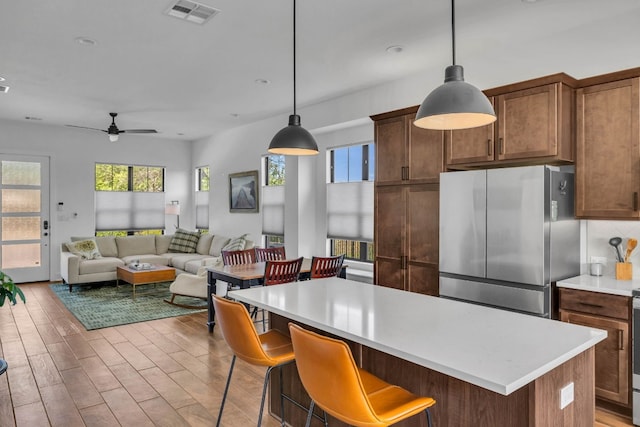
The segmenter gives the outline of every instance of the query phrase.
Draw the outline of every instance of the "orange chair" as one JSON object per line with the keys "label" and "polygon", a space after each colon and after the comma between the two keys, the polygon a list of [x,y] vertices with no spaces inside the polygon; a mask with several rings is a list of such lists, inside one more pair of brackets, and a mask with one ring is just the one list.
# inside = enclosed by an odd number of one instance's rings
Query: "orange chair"
{"label": "orange chair", "polygon": [[341,270],[345,256],[344,254],[339,256],[325,257],[317,257],[313,256],[312,259],[310,274],[311,279],[319,278],[332,277],[338,276]]}
{"label": "orange chair", "polygon": [[256,263],[256,257],[255,248],[250,249],[233,251],[222,251],[222,257],[224,265],[230,265],[251,264]]}
{"label": "orange chair", "polygon": [[429,408],[435,404],[435,400],[429,397],[420,397],[398,386],[392,385],[362,369],[357,367],[349,347],[342,341],[323,336],[306,330],[290,322],[289,327],[299,375],[303,385],[312,400],[306,427],[310,425],[312,411],[315,404],[334,417],[350,425],[358,427],[381,427],[394,424],[419,413],[425,410],[428,426],[432,425]]}
{"label": "orange chair", "polygon": [[[261,423],[266,393],[271,371],[275,368],[290,363],[295,359],[290,339],[275,329],[259,335],[254,326],[244,305],[238,302],[228,300],[213,294],[212,296],[216,319],[226,342],[234,353],[231,364],[216,425],[219,427],[236,359],[237,357],[250,364],[268,367],[265,377],[258,422],[259,427]],[[280,370],[281,378],[280,385],[281,413],[284,414],[284,399],[292,400],[283,394],[282,385],[282,374]],[[282,426],[286,425],[282,420]]]}
{"label": "orange chair", "polygon": [[286,259],[285,247],[272,247],[268,248],[255,248],[256,256],[256,262],[263,262],[271,260],[282,260]]}

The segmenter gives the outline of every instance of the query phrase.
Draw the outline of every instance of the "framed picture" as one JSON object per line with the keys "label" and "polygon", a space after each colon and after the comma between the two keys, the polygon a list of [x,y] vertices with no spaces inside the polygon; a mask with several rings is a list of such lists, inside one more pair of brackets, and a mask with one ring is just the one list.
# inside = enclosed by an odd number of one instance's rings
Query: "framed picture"
{"label": "framed picture", "polygon": [[229,174],[229,190],[230,212],[257,213],[259,210],[258,172],[258,171],[251,171]]}

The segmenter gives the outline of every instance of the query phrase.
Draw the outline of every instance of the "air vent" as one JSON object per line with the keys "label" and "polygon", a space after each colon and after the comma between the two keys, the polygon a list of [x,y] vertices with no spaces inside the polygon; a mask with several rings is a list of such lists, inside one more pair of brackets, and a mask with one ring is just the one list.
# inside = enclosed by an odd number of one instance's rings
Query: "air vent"
{"label": "air vent", "polygon": [[221,11],[203,4],[185,0],[179,0],[165,11],[165,14],[183,20],[202,25],[220,12]]}
{"label": "air vent", "polygon": [[9,86],[0,86],[0,93],[5,93],[9,91]]}

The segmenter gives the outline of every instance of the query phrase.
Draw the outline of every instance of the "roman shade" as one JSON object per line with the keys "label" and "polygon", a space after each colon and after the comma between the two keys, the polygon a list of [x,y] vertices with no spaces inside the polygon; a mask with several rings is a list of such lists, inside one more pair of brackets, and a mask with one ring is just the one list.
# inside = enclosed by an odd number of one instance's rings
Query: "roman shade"
{"label": "roman shade", "polygon": [[195,198],[196,228],[201,230],[205,230],[209,228],[209,191],[196,191]]}
{"label": "roman shade", "polygon": [[274,185],[270,186],[263,186],[262,199],[262,235],[284,236],[284,217],[285,195],[285,189],[284,185]]}
{"label": "roman shade", "polygon": [[130,231],[150,229],[165,229],[165,223],[165,194],[161,192],[131,192],[95,191],[95,199],[96,231],[104,231],[125,230]]}
{"label": "roman shade", "polygon": [[370,181],[335,183],[327,184],[327,238],[372,242],[373,238],[374,183]]}

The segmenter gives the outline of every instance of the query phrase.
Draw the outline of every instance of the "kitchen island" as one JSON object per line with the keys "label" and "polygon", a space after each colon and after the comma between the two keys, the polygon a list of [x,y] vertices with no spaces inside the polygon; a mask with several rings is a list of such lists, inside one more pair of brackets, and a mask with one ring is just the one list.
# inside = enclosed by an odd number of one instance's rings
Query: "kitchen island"
{"label": "kitchen island", "polygon": [[[434,426],[560,426],[593,425],[594,419],[594,345],[606,337],[605,331],[475,305],[336,278],[331,278],[229,292],[230,297],[268,310],[271,314],[271,327],[288,332],[286,323],[293,321],[324,333],[342,338],[349,343],[359,365],[390,382],[400,385],[416,393],[433,397],[438,401],[433,409]],[[285,391],[300,401],[308,402],[294,367],[285,369]],[[285,409],[285,419],[292,425],[304,425],[304,412],[292,406]],[[561,389],[573,384],[573,401],[561,410]],[[420,417],[414,417],[400,425],[418,426],[425,421]],[[271,414],[279,416],[278,399],[272,399]],[[276,375],[272,381],[272,389],[278,385]],[[332,419],[331,426],[344,425]]]}

